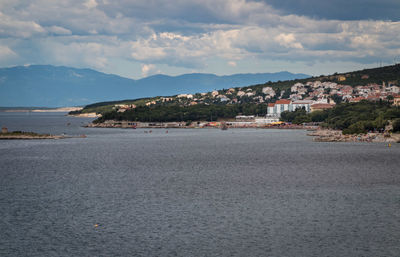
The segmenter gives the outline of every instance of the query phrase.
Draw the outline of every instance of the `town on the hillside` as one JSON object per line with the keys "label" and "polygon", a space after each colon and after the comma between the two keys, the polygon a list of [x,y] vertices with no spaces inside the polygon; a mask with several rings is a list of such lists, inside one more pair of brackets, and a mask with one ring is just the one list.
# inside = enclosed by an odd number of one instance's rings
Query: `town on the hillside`
{"label": "town on the hillside", "polygon": [[[266,104],[267,108],[266,115],[261,117],[254,115],[237,115],[235,121],[229,121],[229,126],[261,126],[271,124],[279,124],[281,115],[285,111],[294,111],[302,107],[307,112],[330,109],[337,104],[344,102],[359,102],[363,100],[374,101],[388,101],[393,103],[393,105],[400,106],[400,87],[397,81],[390,81],[379,84],[373,83],[360,86],[345,85],[346,75],[336,77],[340,83],[326,81],[322,82],[318,80],[301,83],[294,83],[291,87],[286,90],[275,89],[271,86],[267,86],[255,88],[250,87],[244,88],[231,88],[224,90],[216,90],[207,93],[187,94],[182,94],[170,97],[159,97],[146,100],[143,105],[147,106],[177,104],[181,106],[192,106],[200,104],[210,105],[213,104],[239,104],[243,103]],[[114,108],[118,113],[137,108],[135,104],[115,104]],[[363,75],[361,79],[368,79],[368,75]],[[207,123],[212,126],[215,123]]]}

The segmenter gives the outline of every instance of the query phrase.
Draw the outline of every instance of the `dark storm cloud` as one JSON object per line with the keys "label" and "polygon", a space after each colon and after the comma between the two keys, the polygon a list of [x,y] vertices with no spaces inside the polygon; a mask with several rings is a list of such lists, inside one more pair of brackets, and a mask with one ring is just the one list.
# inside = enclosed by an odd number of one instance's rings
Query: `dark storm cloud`
{"label": "dark storm cloud", "polygon": [[259,0],[259,2],[263,2],[268,4],[285,14],[295,14],[308,16],[314,18],[322,19],[353,20],[383,20],[400,21],[400,0]]}
{"label": "dark storm cloud", "polygon": [[216,13],[213,13],[207,5],[198,1],[134,1],[123,0],[119,1],[98,1],[98,5],[97,8],[111,17],[116,17],[121,14],[126,17],[134,17],[139,20],[148,22],[159,21],[177,20],[178,21],[192,23],[224,23],[229,22]]}

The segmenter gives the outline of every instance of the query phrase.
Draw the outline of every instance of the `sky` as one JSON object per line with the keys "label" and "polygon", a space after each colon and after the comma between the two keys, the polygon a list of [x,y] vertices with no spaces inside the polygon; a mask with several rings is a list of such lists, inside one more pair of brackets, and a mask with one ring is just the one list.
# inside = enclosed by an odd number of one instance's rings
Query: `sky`
{"label": "sky", "polygon": [[0,68],[21,65],[44,64],[82,68],[91,68],[99,71],[136,79],[159,73],[173,75],[196,72],[223,75],[238,73],[256,73],[286,71],[313,75],[330,74],[386,65],[400,62],[400,0],[394,0],[246,0],[51,0],[0,0]]}

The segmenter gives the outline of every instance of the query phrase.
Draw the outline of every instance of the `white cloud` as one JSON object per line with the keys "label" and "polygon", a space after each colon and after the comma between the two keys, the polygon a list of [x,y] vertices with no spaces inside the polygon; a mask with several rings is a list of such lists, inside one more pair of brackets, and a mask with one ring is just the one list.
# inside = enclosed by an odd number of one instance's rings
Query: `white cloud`
{"label": "white cloud", "polygon": [[[357,30],[353,29],[350,34],[345,31],[327,32],[292,32],[288,29],[282,28],[263,28],[256,26],[243,26],[237,29],[219,30],[207,33],[185,36],[177,34],[159,35],[153,35],[147,38],[132,42],[132,58],[141,61],[163,63],[168,63],[179,66],[198,66],[207,61],[210,56],[221,58],[227,61],[251,58],[264,58],[302,61],[307,62],[314,62],[323,60],[328,57],[337,60],[345,60],[353,58],[369,60],[379,52],[379,58],[390,58],[393,53],[389,48],[397,49],[399,36],[392,36],[393,38],[386,42],[388,33],[384,31],[374,34],[369,30],[370,26],[358,26]],[[366,49],[375,49],[380,51],[368,52]],[[356,24],[348,24],[354,26]]]}
{"label": "white cloud", "polygon": [[4,60],[3,61],[7,59],[13,58],[17,56],[17,54],[11,49],[9,47],[0,45],[0,59]]}
{"label": "white cloud", "polygon": [[89,0],[83,4],[85,5],[85,6],[90,9],[94,8],[98,5],[96,1],[97,0]]}
{"label": "white cloud", "polygon": [[111,59],[122,55],[126,46],[119,41],[112,38],[102,37],[96,39],[91,42],[87,42],[85,37],[82,38],[76,37],[73,40],[68,37],[61,37],[56,40],[48,40],[48,39],[39,41],[41,55],[49,56],[48,62],[54,64],[82,67],[90,67],[102,70],[106,70],[109,65]]}
{"label": "white cloud", "polygon": [[0,4],[0,37],[1,41],[0,56],[19,57],[21,63],[34,63],[45,60],[54,64],[77,66],[86,66],[108,70],[111,66],[112,60],[136,61],[144,64],[143,69],[149,74],[154,71],[151,65],[165,65],[190,69],[206,67],[211,58],[217,58],[233,67],[240,60],[266,60],[295,61],[309,63],[324,61],[328,58],[332,61],[349,61],[363,63],[370,63],[376,60],[391,60],[400,54],[400,22],[364,20],[359,21],[320,20],[298,15],[284,15],[263,2],[246,0],[176,0],[173,5],[169,0],[116,0],[112,1],[100,0],[64,0],[60,1],[44,0],[21,1],[17,0],[3,0]]}
{"label": "white cloud", "polygon": [[45,33],[46,32],[44,28],[40,25],[34,21],[29,21],[19,20],[13,17],[6,15],[0,11],[0,37],[12,37],[29,38],[36,35]]}
{"label": "white cloud", "polygon": [[286,34],[282,33],[275,37],[275,40],[281,45],[285,47],[290,48],[303,49],[303,47],[301,43],[297,41],[293,33]]}
{"label": "white cloud", "polygon": [[237,65],[238,64],[234,61],[228,61],[227,64],[232,67],[236,67]]}
{"label": "white cloud", "polygon": [[142,69],[141,67],[142,75],[143,77],[147,77],[148,76],[156,73],[160,73],[160,70],[156,70],[156,66],[153,64],[142,64]]}
{"label": "white cloud", "polygon": [[71,35],[72,33],[71,31],[62,27],[58,26],[52,26],[46,29],[48,30],[48,31],[55,34],[62,35]]}

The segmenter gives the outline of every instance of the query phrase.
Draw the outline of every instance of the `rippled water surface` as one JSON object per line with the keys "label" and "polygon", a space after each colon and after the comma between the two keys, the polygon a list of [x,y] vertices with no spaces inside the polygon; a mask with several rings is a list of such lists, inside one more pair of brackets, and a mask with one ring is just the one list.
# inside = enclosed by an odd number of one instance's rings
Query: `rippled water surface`
{"label": "rippled water surface", "polygon": [[282,130],[231,129],[226,131],[206,129],[164,129],[148,131],[139,129],[91,129],[79,127],[91,119],[70,118],[55,114],[0,113],[0,126],[6,126],[13,130],[74,134],[86,134],[88,138],[77,138],[61,140],[0,141],[0,256],[400,256],[400,145],[357,143],[316,143],[306,136],[306,131]]}

